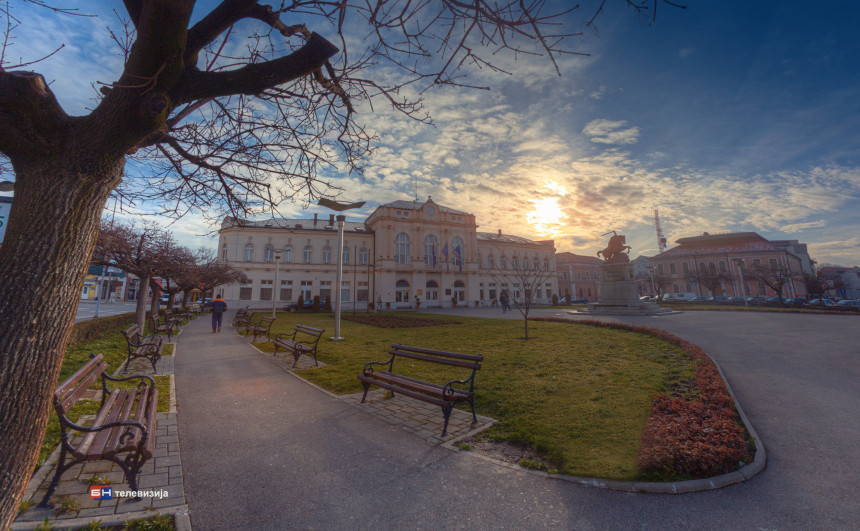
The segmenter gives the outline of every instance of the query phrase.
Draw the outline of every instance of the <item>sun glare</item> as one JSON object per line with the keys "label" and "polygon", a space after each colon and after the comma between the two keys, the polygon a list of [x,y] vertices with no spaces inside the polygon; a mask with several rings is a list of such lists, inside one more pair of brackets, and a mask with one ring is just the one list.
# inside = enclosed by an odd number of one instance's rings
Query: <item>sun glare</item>
{"label": "sun glare", "polygon": [[561,198],[568,193],[566,188],[551,180],[547,180],[544,187],[539,192],[543,197],[531,200],[535,209],[526,213],[527,221],[539,235],[555,238],[563,234],[565,229],[567,216],[563,211],[560,202]]}

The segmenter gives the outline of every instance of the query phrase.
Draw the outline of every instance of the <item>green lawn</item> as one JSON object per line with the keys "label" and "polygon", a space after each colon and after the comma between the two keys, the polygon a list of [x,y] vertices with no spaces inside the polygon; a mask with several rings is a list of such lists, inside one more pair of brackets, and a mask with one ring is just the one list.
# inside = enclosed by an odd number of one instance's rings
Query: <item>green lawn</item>
{"label": "green lawn", "polygon": [[[639,478],[636,457],[653,396],[681,381],[693,380],[694,363],[680,348],[646,334],[565,323],[534,322],[529,325],[531,341],[523,341],[523,323],[519,320],[486,319],[420,314],[411,315],[462,323],[428,327],[387,329],[342,320],[341,335],[347,339],[341,343],[328,341],[335,325],[331,314],[283,313],[273,326],[272,333],[289,331],[296,322],[327,329],[318,352],[326,367],[301,371],[302,377],[340,395],[362,391],[357,375],[366,361],[387,361],[387,348],[392,342],[450,351],[484,354],[484,363],[476,378],[476,407],[479,413],[500,420],[491,436],[531,443],[557,466],[559,473],[626,480]],[[468,375],[415,361],[398,360],[395,365],[397,372],[441,383]],[[272,352],[271,342],[259,342],[257,347]]]}

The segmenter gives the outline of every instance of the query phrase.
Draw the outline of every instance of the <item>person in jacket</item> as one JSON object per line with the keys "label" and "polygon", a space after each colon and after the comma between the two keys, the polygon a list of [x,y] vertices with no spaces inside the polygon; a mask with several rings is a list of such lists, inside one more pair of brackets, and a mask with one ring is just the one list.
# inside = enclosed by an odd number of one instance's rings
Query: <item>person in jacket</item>
{"label": "person in jacket", "polygon": [[223,315],[227,308],[226,302],[218,296],[210,304],[212,319],[212,333],[220,332],[223,319]]}

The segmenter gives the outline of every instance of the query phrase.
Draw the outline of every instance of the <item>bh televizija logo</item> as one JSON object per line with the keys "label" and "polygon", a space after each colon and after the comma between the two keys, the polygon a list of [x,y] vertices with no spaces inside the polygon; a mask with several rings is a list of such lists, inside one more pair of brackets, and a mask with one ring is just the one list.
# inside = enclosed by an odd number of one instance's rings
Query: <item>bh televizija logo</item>
{"label": "bh televizija logo", "polygon": [[90,493],[91,499],[96,500],[111,500],[113,497],[113,489],[109,486],[104,485],[100,486],[92,486],[90,489]]}

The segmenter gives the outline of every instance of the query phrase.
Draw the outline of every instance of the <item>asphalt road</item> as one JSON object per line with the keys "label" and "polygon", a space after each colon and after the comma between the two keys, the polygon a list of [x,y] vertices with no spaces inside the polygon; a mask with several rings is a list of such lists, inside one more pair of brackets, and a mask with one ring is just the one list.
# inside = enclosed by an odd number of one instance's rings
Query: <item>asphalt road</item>
{"label": "asphalt road", "polygon": [[[103,302],[98,305],[99,317],[103,317],[126,313],[134,312],[136,307],[136,302]],[[91,319],[94,317],[97,305],[96,301],[80,301],[75,320],[76,323],[84,320]]]}
{"label": "asphalt road", "polygon": [[[183,467],[192,523],[195,529],[426,529],[857,529],[860,525],[857,483],[860,466],[860,372],[857,333],[860,317],[766,313],[692,312],[657,318],[629,318],[627,322],[663,328],[702,346],[720,365],[768,452],[768,467],[750,481],[715,491],[679,495],[631,494],[590,488],[507,469],[467,455],[438,448],[360,412],[288,375],[247,347],[233,333],[212,335],[204,319],[196,320],[180,335],[176,371]],[[498,310],[457,309],[456,313],[501,317]],[[534,313],[561,313],[550,309]]]}

